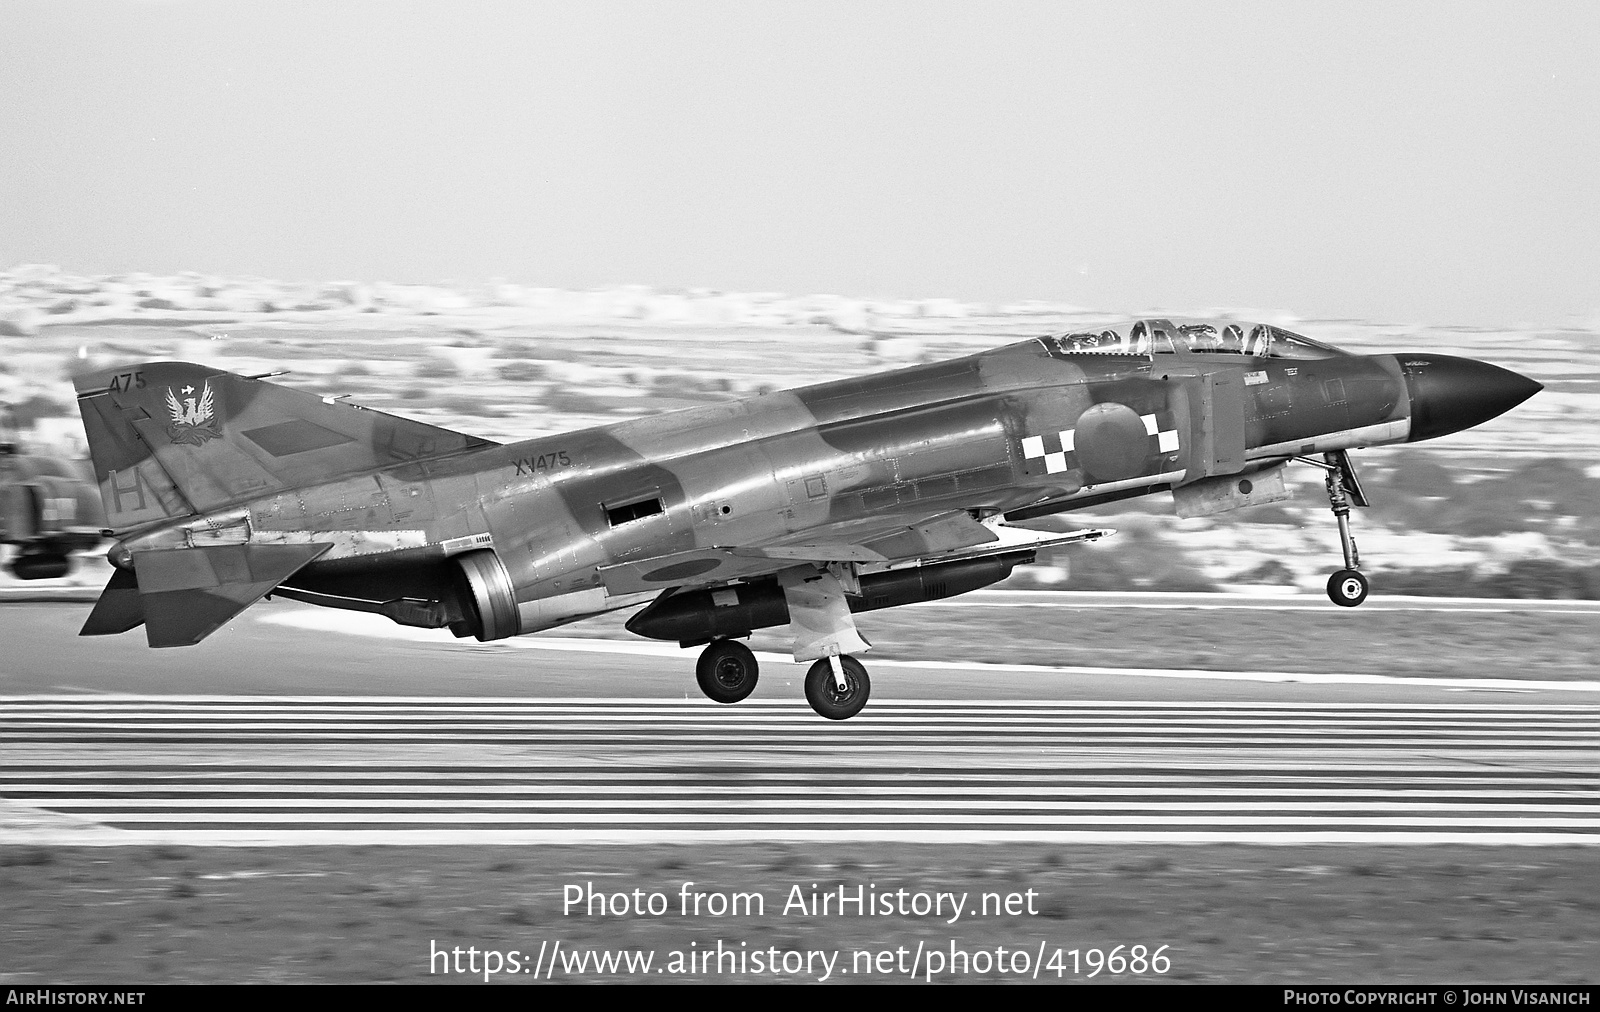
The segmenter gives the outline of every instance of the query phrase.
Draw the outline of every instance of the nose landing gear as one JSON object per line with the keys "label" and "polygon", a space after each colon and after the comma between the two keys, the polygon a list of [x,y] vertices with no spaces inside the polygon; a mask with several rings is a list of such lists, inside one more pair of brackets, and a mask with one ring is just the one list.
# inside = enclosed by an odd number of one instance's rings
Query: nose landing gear
{"label": "nose landing gear", "polygon": [[1306,458],[1296,458],[1325,470],[1325,482],[1331,510],[1337,519],[1345,568],[1331,575],[1327,584],[1327,593],[1332,603],[1344,607],[1358,607],[1368,596],[1369,582],[1361,572],[1359,554],[1350,526],[1350,509],[1352,505],[1365,507],[1370,504],[1360,485],[1347,452],[1342,450],[1324,454],[1321,462]]}

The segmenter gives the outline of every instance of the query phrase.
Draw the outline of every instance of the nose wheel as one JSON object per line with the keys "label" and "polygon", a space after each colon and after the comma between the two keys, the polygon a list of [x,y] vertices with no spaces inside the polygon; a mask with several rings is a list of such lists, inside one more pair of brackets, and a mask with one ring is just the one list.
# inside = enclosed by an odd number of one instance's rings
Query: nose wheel
{"label": "nose wheel", "polygon": [[1332,574],[1327,582],[1327,593],[1334,604],[1346,607],[1357,607],[1367,598],[1370,583],[1360,571],[1346,569]]}
{"label": "nose wheel", "polygon": [[719,703],[732,704],[747,698],[755,689],[758,679],[758,663],[753,653],[741,643],[724,639],[714,641],[702,652],[696,666],[697,683],[706,696]]}

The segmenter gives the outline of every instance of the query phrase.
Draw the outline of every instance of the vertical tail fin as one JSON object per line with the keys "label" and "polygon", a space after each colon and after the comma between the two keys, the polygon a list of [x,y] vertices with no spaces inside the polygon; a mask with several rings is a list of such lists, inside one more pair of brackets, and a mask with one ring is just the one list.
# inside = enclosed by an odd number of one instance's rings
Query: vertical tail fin
{"label": "vertical tail fin", "polygon": [[120,530],[138,527],[158,520],[195,513],[195,507],[183,496],[153,456],[131,422],[145,413],[134,404],[120,403],[113,396],[122,377],[98,374],[77,379],[79,407],[109,528]]}
{"label": "vertical tail fin", "polygon": [[269,494],[415,460],[436,458],[496,445],[490,441],[347,404],[329,402],[313,394],[189,363],[161,362],[97,372],[74,379],[95,471],[110,526],[120,531],[170,517],[214,510]]}

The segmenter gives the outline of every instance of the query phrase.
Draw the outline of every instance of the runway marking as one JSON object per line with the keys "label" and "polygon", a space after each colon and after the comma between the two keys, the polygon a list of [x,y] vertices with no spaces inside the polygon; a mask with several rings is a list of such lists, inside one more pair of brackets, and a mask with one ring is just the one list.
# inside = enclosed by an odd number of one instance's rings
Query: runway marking
{"label": "runway marking", "polygon": [[1419,830],[1378,833],[1359,831],[1190,830],[1186,831],[1119,830],[1039,830],[998,835],[988,830],[777,830],[588,830],[582,831],[523,829],[474,831],[389,828],[380,829],[274,830],[163,831],[109,831],[104,835],[54,833],[13,841],[43,845],[80,846],[207,846],[238,847],[377,846],[576,846],[705,845],[747,843],[794,844],[821,843],[948,844],[1041,843],[1065,845],[1182,845],[1237,844],[1277,846],[1343,845],[1362,846],[1382,845],[1567,846],[1600,844],[1600,837],[1561,833],[1467,833]]}
{"label": "runway marking", "polygon": [[[1107,592],[1067,591],[979,590],[954,599],[918,603],[917,607],[942,608],[980,607],[1115,608],[1162,610],[1243,610],[1339,612],[1340,608],[1319,594]],[[1381,595],[1368,598],[1362,607],[1372,611],[1561,614],[1600,614],[1600,601],[1559,599],[1450,598]]]}
{"label": "runway marking", "polygon": [[1600,844],[1600,705],[1025,702],[875,703],[848,724],[830,724],[789,701],[729,708],[703,703],[390,697],[28,696],[8,698],[0,729],[0,842],[230,846],[417,844],[487,845],[760,842],[1353,843]]}
{"label": "runway marking", "polygon": [[[1092,666],[1059,666],[961,661],[911,661],[871,658],[872,667],[894,670],[972,671],[978,674],[1019,673],[1064,676],[1107,676],[1331,685],[1416,686],[1463,690],[1525,692],[1544,690],[1600,694],[1600,681],[1573,681],[1493,678],[1446,678],[1339,673],[1269,672],[1235,672],[1200,669],[1163,669]],[[521,636],[482,644],[462,645],[444,631],[399,626],[380,616],[322,610],[298,610],[254,616],[261,623],[319,632],[416,642],[457,649],[518,649],[685,659],[689,656],[674,644],[643,640],[612,640],[566,637]],[[754,654],[762,665],[788,665],[794,663],[790,655],[759,651]]]}
{"label": "runway marking", "polygon": [[[608,714],[626,709],[655,715],[675,708],[709,714],[728,714],[750,709],[810,712],[795,700],[752,697],[732,708],[715,706],[699,696],[676,698],[644,697],[404,696],[161,694],[106,693],[89,696],[32,693],[0,696],[6,706],[58,704],[75,712],[86,703],[103,710],[121,706],[146,712],[172,706],[186,712],[207,704],[231,712],[286,708],[392,712],[399,706],[430,712],[492,708],[519,713],[538,708],[555,712],[583,711]],[[1200,711],[1234,711],[1247,714],[1263,711],[1300,711],[1306,714],[1364,710],[1381,715],[1397,713],[1471,713],[1475,717],[1532,714],[1600,716],[1600,706],[1581,702],[1563,704],[1465,701],[1372,703],[1335,701],[1309,703],[1275,701],[1111,700],[947,700],[904,698],[881,701],[874,697],[871,714],[886,708],[896,712],[1011,714],[1119,709],[1132,713],[1189,709]]]}

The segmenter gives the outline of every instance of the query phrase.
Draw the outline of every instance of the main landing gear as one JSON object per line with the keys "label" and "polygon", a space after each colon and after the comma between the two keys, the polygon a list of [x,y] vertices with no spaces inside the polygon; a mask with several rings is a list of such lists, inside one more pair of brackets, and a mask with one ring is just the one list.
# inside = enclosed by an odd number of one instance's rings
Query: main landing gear
{"label": "main landing gear", "polygon": [[1325,481],[1331,509],[1338,523],[1345,568],[1332,574],[1327,582],[1327,593],[1332,603],[1344,607],[1357,607],[1368,597],[1369,581],[1360,571],[1359,553],[1350,528],[1350,509],[1352,505],[1366,507],[1369,503],[1362,490],[1347,452],[1343,450],[1324,454],[1323,461],[1319,462],[1308,458],[1296,458],[1325,470]]}
{"label": "main landing gear", "polygon": [[870,694],[870,680],[864,666],[854,658],[846,655],[835,655],[816,661],[808,670],[805,680],[805,691],[808,702],[819,715],[832,720],[845,720],[857,714],[864,706]]}
{"label": "main landing gear", "polygon": [[697,682],[706,696],[719,703],[732,704],[747,698],[754,690],[758,681],[759,667],[754,654],[743,644],[727,639],[719,639],[709,644],[699,658],[696,668]]}
{"label": "main landing gear", "polygon": [[872,647],[858,632],[846,598],[847,593],[860,594],[860,586],[853,566],[835,564],[824,567],[797,567],[779,574],[795,635],[793,654],[795,661],[814,661],[804,678],[807,701],[818,714],[830,720],[843,720],[855,716],[867,703],[871,686],[865,667],[851,655],[867,651]]}
{"label": "main landing gear", "polygon": [[[862,663],[846,654],[816,660],[808,670],[804,682],[806,698],[817,714],[832,720],[845,720],[859,713],[870,696],[870,679]],[[757,685],[759,666],[754,654],[742,644],[722,638],[709,644],[701,654],[696,667],[697,682],[703,693],[715,702],[726,704],[738,703],[751,695]]]}
{"label": "main landing gear", "polygon": [[[853,570],[837,564],[828,566],[799,565],[778,575],[796,637],[793,650],[795,661],[813,661],[804,679],[806,699],[818,714],[830,720],[846,720],[860,712],[870,697],[870,680],[864,666],[850,654],[870,650],[870,644],[857,632],[845,593],[860,593]],[[724,637],[708,643],[696,664],[697,682],[707,697],[724,704],[742,701],[754,691],[758,678],[758,663],[748,647]]]}

